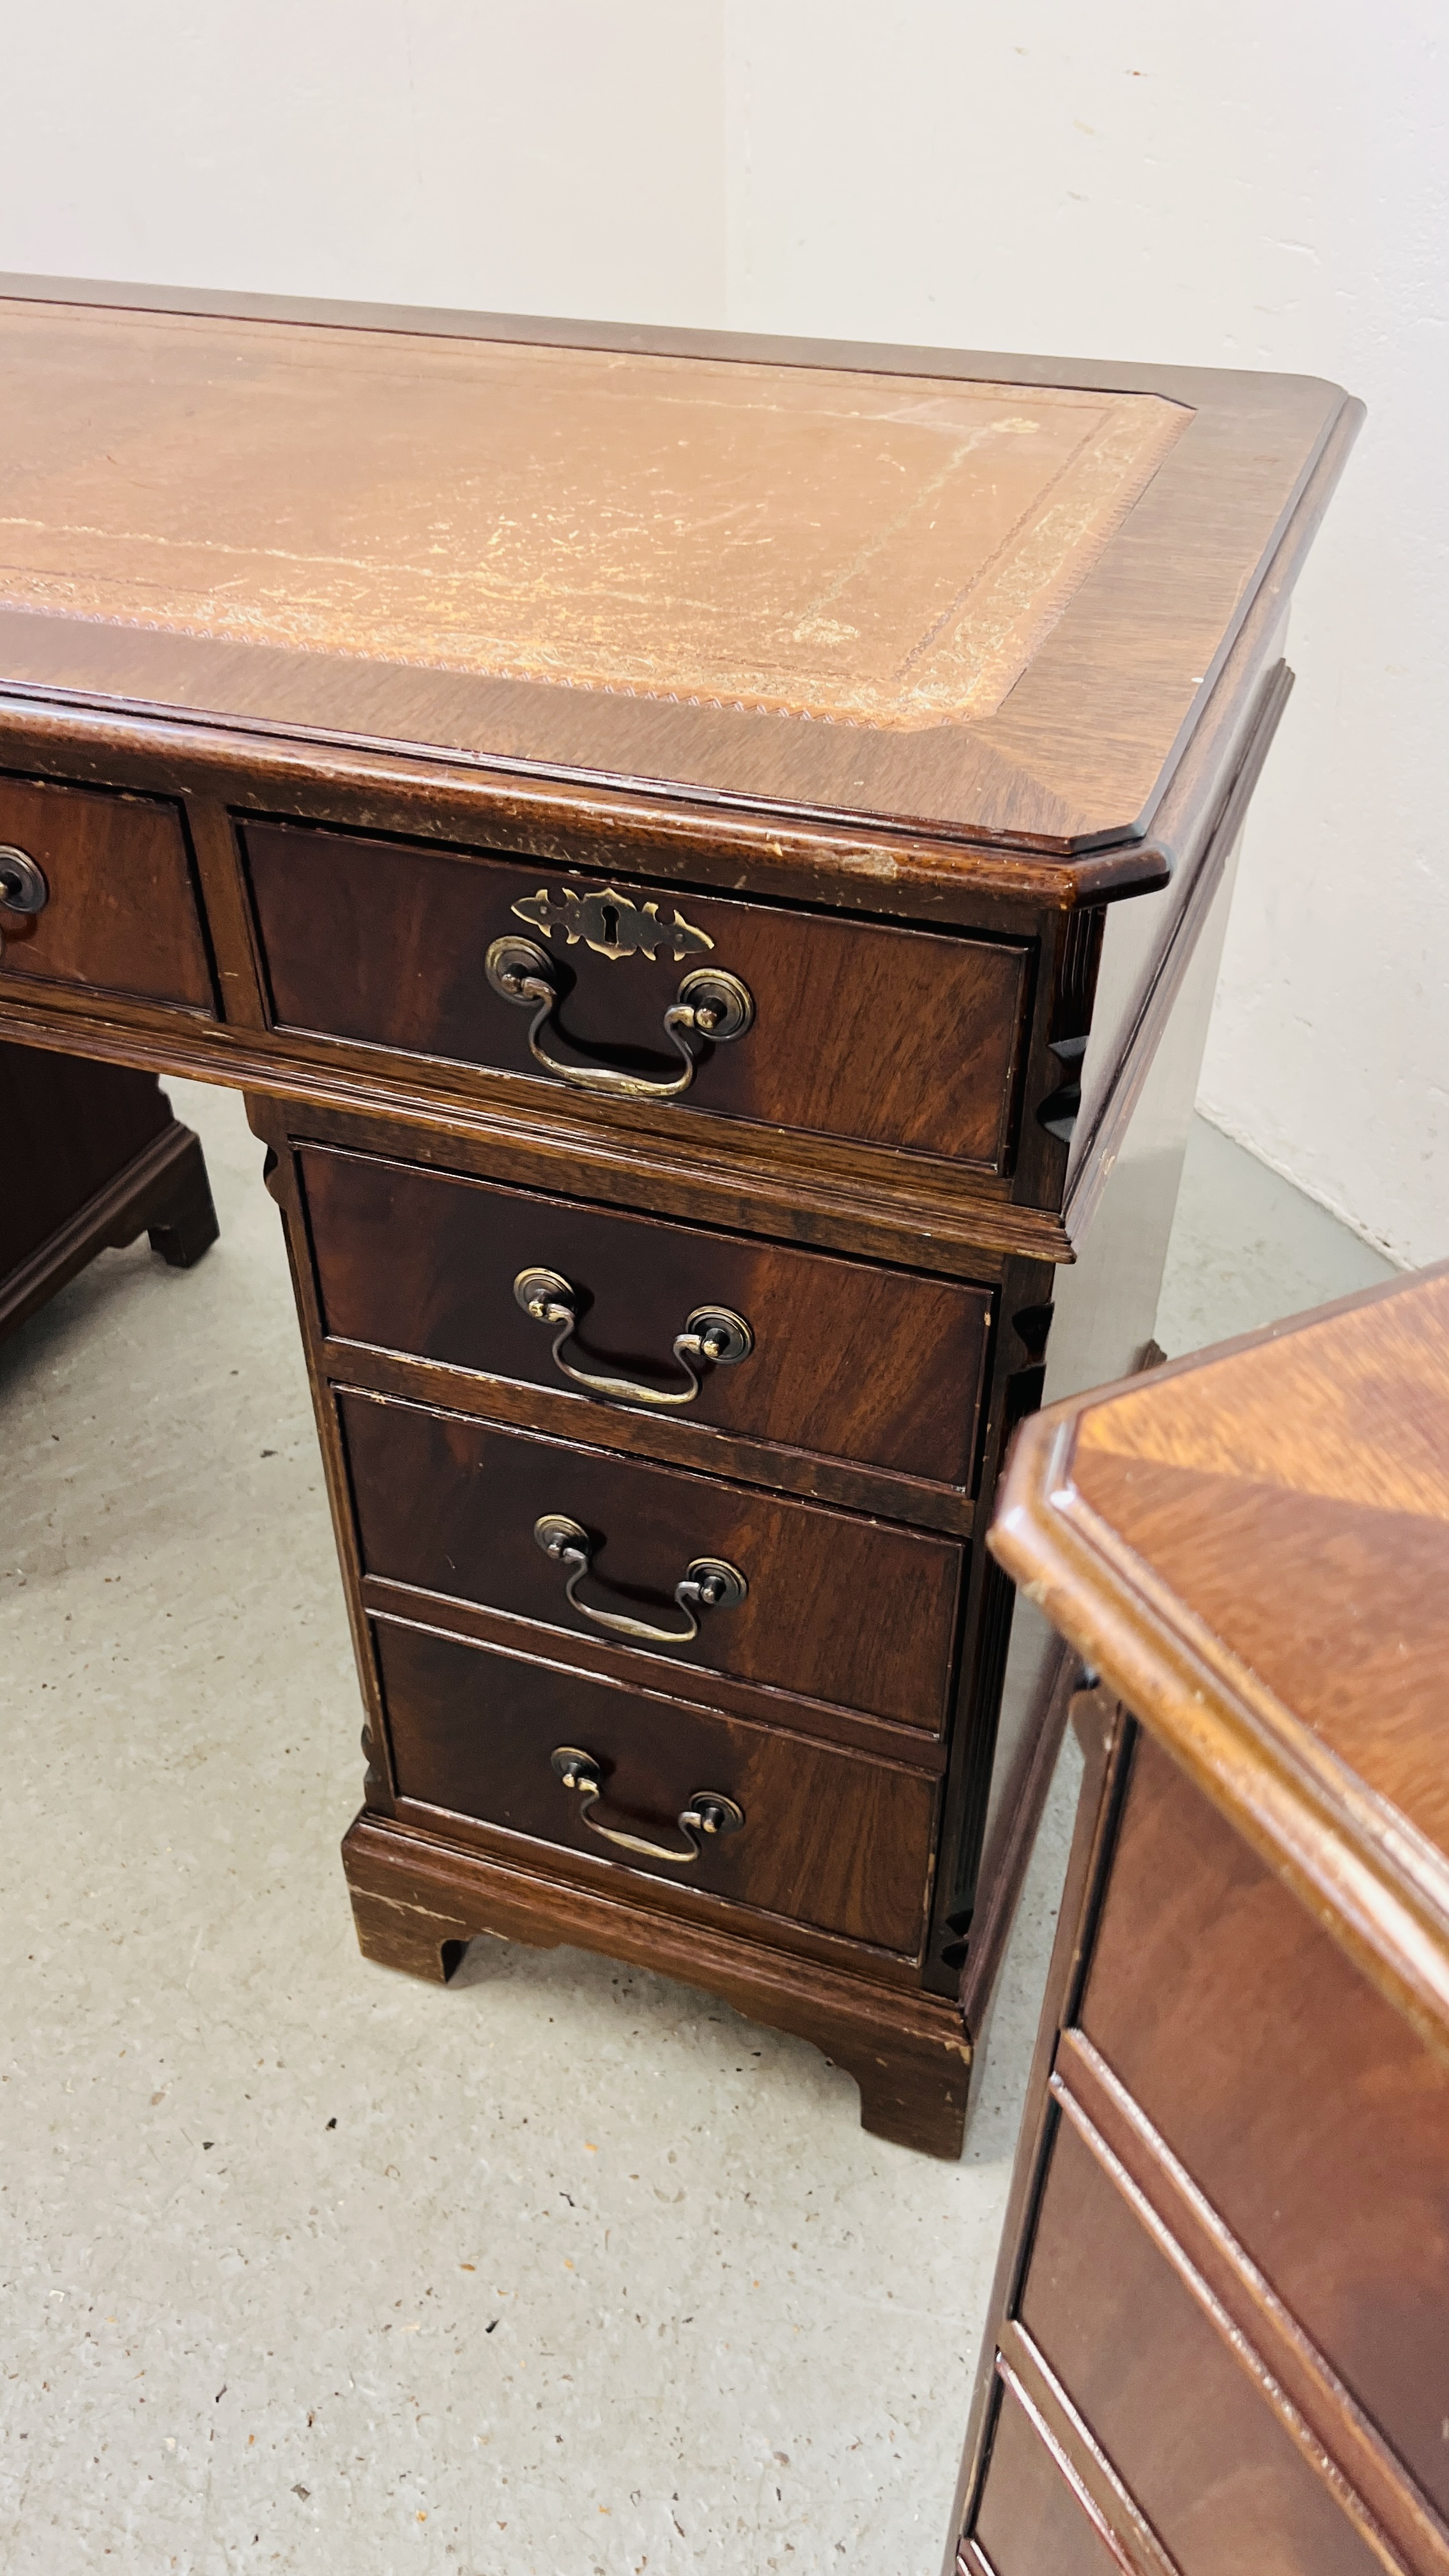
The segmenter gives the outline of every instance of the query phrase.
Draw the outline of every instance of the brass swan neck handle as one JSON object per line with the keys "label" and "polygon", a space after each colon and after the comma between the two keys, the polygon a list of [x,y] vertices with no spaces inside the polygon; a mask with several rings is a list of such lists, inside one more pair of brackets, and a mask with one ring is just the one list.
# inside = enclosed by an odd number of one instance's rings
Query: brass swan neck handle
{"label": "brass swan neck handle", "polygon": [[687,1644],[699,1634],[701,1619],[709,1611],[736,1606],[745,1599],[748,1588],[745,1576],[725,1560],[703,1557],[692,1560],[674,1589],[674,1600],[684,1614],[682,1626],[661,1626],[620,1611],[597,1607],[579,1597],[579,1587],[591,1572],[593,1543],[581,1525],[565,1515],[545,1514],[535,1522],[533,1535],[540,1549],[566,1573],[565,1594],[570,1605],[594,1625],[611,1633],[645,1642],[675,1647]]}
{"label": "brass swan neck handle", "polygon": [[620,1816],[618,1823],[608,1823],[601,1812],[603,1793],[602,1767],[596,1758],[580,1747],[557,1747],[550,1756],[550,1767],[565,1788],[577,1793],[580,1799],[580,1818],[590,1830],[619,1847],[643,1856],[689,1866],[703,1856],[702,1836],[722,1836],[740,1830],[746,1821],[743,1809],[722,1793],[705,1789],[695,1791],[674,1821],[681,1838],[681,1848],[648,1837],[634,1828],[642,1821]]}
{"label": "brass swan neck handle", "polygon": [[539,1267],[521,1271],[512,1283],[516,1302],[530,1317],[555,1331],[551,1357],[562,1375],[595,1395],[658,1409],[676,1409],[693,1404],[699,1396],[709,1367],[734,1365],[748,1357],[755,1343],[750,1324],[731,1309],[712,1306],[694,1308],[672,1344],[673,1354],[689,1382],[678,1390],[656,1388],[636,1379],[584,1368],[565,1355],[579,1322],[580,1292],[559,1273]]}
{"label": "brass swan neck handle", "polygon": [[733,975],[715,968],[695,968],[681,977],[675,1002],[664,1011],[664,1030],[684,1064],[676,1077],[656,1078],[584,1059],[571,1061],[550,1053],[542,1042],[562,998],[558,964],[536,942],[511,934],[493,940],[484,958],[487,983],[503,1000],[534,1012],[527,1037],[530,1053],[543,1070],[574,1086],[635,1100],[661,1100],[678,1097],[690,1088],[702,1058],[689,1043],[694,1038],[704,1049],[742,1036],[754,1020],[754,1001],[747,988]]}

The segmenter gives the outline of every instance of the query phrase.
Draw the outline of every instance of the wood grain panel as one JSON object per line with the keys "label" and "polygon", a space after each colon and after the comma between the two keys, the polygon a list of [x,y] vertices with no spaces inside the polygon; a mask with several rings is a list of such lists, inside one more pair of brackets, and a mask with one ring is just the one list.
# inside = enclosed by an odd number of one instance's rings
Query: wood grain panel
{"label": "wood grain panel", "polygon": [[[1150,1407],[1129,1392],[1085,1412],[1074,1447],[1073,1480],[1082,1497],[1148,1560],[1184,1603],[1305,1724],[1428,1837],[1449,1851],[1449,1777],[1438,1740],[1449,1624],[1449,1276],[1441,1271],[1408,1293],[1349,1308],[1165,1382]],[[1282,1616],[1285,1594],[1296,1604],[1291,1621]]]}
{"label": "wood grain panel", "polygon": [[1019,2312],[1024,2325],[1184,2576],[1240,2576],[1247,2567],[1281,2576],[1382,2576],[1383,2560],[1342,2508],[1326,2475],[1315,2472],[1254,2381],[1073,2127],[1062,2123],[1056,2133]]}
{"label": "wood grain panel", "polygon": [[529,1054],[529,1012],[498,997],[485,982],[485,954],[500,935],[527,936],[550,953],[564,999],[548,1047],[561,1060],[633,1065],[661,1080],[681,1071],[662,1024],[684,972],[705,962],[743,979],[755,1002],[755,1024],[732,1043],[707,1049],[691,1088],[670,1110],[704,1112],[941,1156],[993,1171],[1005,1167],[1027,983],[1027,954],[1018,947],[897,930],[645,885],[632,889],[671,922],[676,911],[712,944],[677,961],[666,938],[657,957],[599,955],[513,909],[543,892],[556,904],[566,884],[585,892],[600,885],[505,861],[275,825],[247,824],[244,840],[277,1025],[530,1076],[561,1088]]}
{"label": "wood grain panel", "polygon": [[[1007,2388],[1000,2396],[985,2483],[971,2537],[985,2554],[987,2576],[1138,2576],[1132,2562],[1108,2541],[1016,2393]],[[963,2554],[962,2565],[975,2576],[983,2561]]]}
{"label": "wood grain panel", "polygon": [[[526,1268],[549,1267],[579,1291],[580,1328],[563,1355],[577,1368],[673,1392],[688,1384],[671,1347],[696,1307],[724,1305],[749,1321],[755,1345],[744,1363],[707,1370],[697,1399],[666,1418],[873,1466],[964,1490],[973,1482],[992,1292],[513,1191],[375,1158],[304,1148],[300,1156],[324,1325],[329,1336],[555,1391],[571,1387],[550,1356],[555,1332],[531,1320],[513,1297],[513,1279]],[[609,1400],[584,1394],[579,1403],[597,1413]]]}
{"label": "wood grain panel", "polygon": [[191,883],[185,836],[175,807],[157,800],[0,776],[0,843],[19,847],[38,864],[49,888],[45,909],[27,917],[0,910],[0,1001],[11,986],[60,984],[86,991],[129,995],[211,1015],[215,999],[204,937]]}
{"label": "wood grain panel", "polygon": [[[378,1653],[400,1799],[406,1806],[464,1814],[596,1858],[609,1873],[644,1873],[904,1954],[919,1947],[930,1862],[935,1784],[905,1772],[602,1681],[487,1650],[431,1631],[377,1622]],[[578,1799],[551,1772],[549,1754],[559,1745],[576,1746],[598,1758],[612,1822],[665,1842],[680,1840],[674,1821],[696,1792],[710,1788],[738,1801],[747,1819],[739,1833],[706,1842],[700,1860],[687,1866],[616,1850],[581,1822]]]}
{"label": "wood grain panel", "polygon": [[588,1636],[602,1633],[565,1601],[563,1575],[533,1541],[534,1522],[545,1513],[565,1514],[595,1539],[594,1567],[581,1596],[601,1608],[667,1626],[682,1622],[672,1595],[691,1558],[710,1555],[739,1567],[750,1587],[743,1603],[706,1614],[694,1643],[640,1652],[789,1691],[936,1733],[944,1723],[962,1550],[952,1542],[663,1468],[358,1393],[339,1396],[366,1573]]}
{"label": "wood grain panel", "polygon": [[1428,2496],[1449,2521],[1449,2376],[1449,2067],[1435,2057],[1149,1738],[1139,1743],[1119,1848],[1082,2007],[1082,2026],[1359,2403],[1382,2426]]}

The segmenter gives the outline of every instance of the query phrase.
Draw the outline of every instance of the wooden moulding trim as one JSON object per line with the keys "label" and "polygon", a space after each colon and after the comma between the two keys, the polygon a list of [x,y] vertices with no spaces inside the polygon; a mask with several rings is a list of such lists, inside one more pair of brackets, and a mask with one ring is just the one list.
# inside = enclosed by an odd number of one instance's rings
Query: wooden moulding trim
{"label": "wooden moulding trim", "polygon": [[1079,2029],[1062,2034],[1050,2090],[1077,2132],[1132,2207],[1305,2456],[1388,2568],[1412,2567],[1418,2576],[1449,2576],[1449,2531],[1409,2474],[1109,2065]]}
{"label": "wooden moulding trim", "polygon": [[1068,1480],[1076,1404],[1064,1420],[1055,1409],[1022,1425],[987,1545],[1032,1601],[1114,1689],[1202,1790],[1437,2054],[1449,2058],[1449,1860],[1311,1733],[1077,1494]]}
{"label": "wooden moulding trim", "polygon": [[[1000,1287],[1011,1253],[986,1249],[974,1235],[944,1247],[938,1230],[925,1244],[908,1218],[870,1208],[839,1209],[806,1232],[785,1232],[755,1207],[747,1184],[736,1183],[715,1164],[684,1179],[670,1166],[636,1156],[595,1153],[578,1181],[563,1166],[540,1163],[537,1129],[491,1127],[479,1134],[448,1120],[410,1124],[385,1103],[369,1110],[247,1091],[253,1129],[281,1152],[329,1147],[449,1178],[471,1179],[536,1198],[617,1210],[664,1224],[684,1223],[694,1231],[741,1240],[785,1241],[793,1249],[859,1255],[861,1226],[872,1228],[871,1262],[987,1292]],[[563,1141],[551,1133],[543,1140],[562,1155]]]}
{"label": "wooden moulding trim", "polygon": [[720,361],[875,373],[943,376],[949,381],[1154,393],[1200,408],[1235,371],[1124,360],[1094,361],[1063,355],[745,332],[577,316],[542,315],[190,287],[179,284],[82,278],[67,274],[0,271],[0,298],[152,313],[245,319],[420,337],[502,340],[527,345],[711,358]]}
{"label": "wooden moulding trim", "polygon": [[1189,712],[1187,741],[1180,758],[1164,763],[1165,788],[1141,849],[1160,851],[1171,874],[1202,844],[1211,823],[1212,803],[1202,804],[1203,776],[1219,774],[1224,763],[1231,769],[1231,745],[1244,720],[1244,683],[1287,610],[1296,582],[1366,416],[1365,406],[1353,397],[1345,397],[1304,477],[1277,547],[1267,565],[1205,707],[1195,721]]}
{"label": "wooden moulding trim", "polygon": [[1106,2454],[1025,2330],[1013,2321],[1003,2329],[995,2364],[1000,2381],[1015,2399],[1124,2576],[1180,2576],[1180,2572]]}
{"label": "wooden moulding trim", "polygon": [[533,1147],[546,1139],[569,1154],[581,1173],[579,1194],[586,1195],[592,1169],[646,1175],[653,1190],[662,1182],[696,1187],[729,1185],[759,1202],[760,1207],[913,1228],[931,1240],[1057,1262],[1076,1258],[1058,1216],[996,1199],[975,1200],[905,1185],[897,1194],[888,1181],[905,1157],[882,1154],[881,1186],[844,1177],[835,1187],[810,1177],[805,1163],[777,1171],[754,1161],[743,1138],[737,1158],[725,1163],[713,1139],[699,1161],[690,1161],[652,1138],[613,1144],[566,1126],[544,1108],[512,1118],[442,1091],[417,1090],[392,1075],[349,1072],[228,1027],[158,1012],[155,1024],[100,1016],[92,1010],[41,1006],[7,988],[0,977],[0,1034],[19,1043],[139,1066],[146,1070],[215,1081],[300,1104],[398,1117],[443,1133]]}
{"label": "wooden moulding trim", "polygon": [[165,1199],[165,1185],[194,1142],[193,1131],[175,1120],[115,1175],[5,1279],[0,1297],[0,1336],[17,1327],[35,1307],[86,1265],[100,1250],[130,1242],[145,1229]]}
{"label": "wooden moulding trim", "polygon": [[1295,679],[1287,664],[1281,660],[1265,679],[1244,753],[1226,788],[1194,876],[1182,902],[1165,957],[1142,1002],[1113,1079],[1068,1180],[1063,1217],[1068,1236],[1077,1241],[1090,1222],[1111,1173],[1175,1001],[1239,832]]}
{"label": "wooden moulding trim", "polygon": [[391,1826],[363,1812],[357,1817],[342,1844],[349,1884],[413,1911],[436,1909],[436,1919],[466,1937],[492,1931],[546,1947],[575,1942],[732,1998],[744,1994],[748,2016],[831,2050],[846,2067],[873,2055],[877,2041],[968,2069],[972,2050],[954,2003],[898,1984],[872,1984],[853,1968],[822,1965],[804,1954],[763,1944],[757,1934],[737,1936],[631,1904],[625,1896],[554,1879],[527,1867]]}
{"label": "wooden moulding trim", "polygon": [[591,828],[613,839],[615,867],[630,864],[617,845],[638,839],[686,867],[692,854],[726,848],[745,870],[753,862],[771,872],[771,893],[780,892],[778,871],[793,864],[818,871],[822,863],[865,888],[864,899],[898,911],[923,888],[966,889],[985,897],[1064,909],[1150,889],[1166,881],[1171,864],[1158,844],[1131,839],[1092,853],[1061,857],[953,836],[947,824],[929,835],[911,824],[844,825],[837,811],[791,803],[788,820],[698,788],[670,797],[658,781],[495,761],[364,736],[277,728],[260,719],[214,718],[138,701],[123,709],[113,699],[7,679],[0,688],[0,722],[10,721],[36,751],[70,752],[79,741],[94,755],[209,763],[212,777],[195,781],[258,813],[270,811],[269,802],[323,788],[451,803],[449,822],[413,823],[414,832],[486,828],[489,821],[526,830],[532,855],[566,861],[578,854],[555,838]]}

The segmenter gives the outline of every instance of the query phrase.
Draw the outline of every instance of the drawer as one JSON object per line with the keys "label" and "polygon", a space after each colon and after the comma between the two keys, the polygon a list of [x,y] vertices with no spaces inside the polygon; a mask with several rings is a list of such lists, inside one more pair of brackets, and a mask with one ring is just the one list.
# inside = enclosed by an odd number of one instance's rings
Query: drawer
{"label": "drawer", "polygon": [[[345,1391],[338,1400],[366,1573],[595,1638],[935,1734],[944,1725],[963,1549],[955,1542],[808,1504],[391,1400]],[[707,1560],[744,1578],[745,1595],[702,1606],[675,1597],[692,1564]],[[574,1578],[569,1560],[547,1555],[534,1532],[548,1518],[564,1519],[585,1533],[589,1570]]]}
{"label": "drawer", "polygon": [[1082,2026],[1364,2411],[1384,2429],[1441,2514],[1449,2520],[1449,2442],[1445,2438],[1445,2320],[1449,2315],[1449,2072],[1149,1737],[1139,1738],[1114,1864],[1081,2010]]}
{"label": "drawer", "polygon": [[[987,2562],[987,2576],[1122,2576],[1122,2562],[1098,2532],[1087,2511],[1015,2395],[1003,2389],[992,2437],[988,2470],[972,2534]],[[980,2576],[982,2559],[964,2556],[957,2562],[972,2576]]]}
{"label": "drawer", "polygon": [[[630,1216],[319,1147],[299,1154],[323,1318],[329,1336],[509,1380],[560,1389],[603,1379],[580,1398],[643,1408],[655,1397],[674,1419],[964,1490],[973,1482],[992,1301],[990,1291]],[[685,1368],[672,1354],[675,1341],[705,1308],[744,1319],[750,1344],[743,1360]],[[580,1325],[554,1359],[559,1326],[530,1318],[515,1294],[516,1280],[543,1269],[569,1285]],[[607,1389],[637,1380],[637,1395]]]}
{"label": "drawer", "polygon": [[[296,826],[248,824],[243,837],[276,1025],[513,1074],[545,1073],[529,1043],[536,1005],[506,1000],[489,984],[488,957],[496,940],[531,941],[557,1000],[534,1041],[560,1069],[546,1077],[583,1098],[631,1076],[676,1089],[664,1105],[941,1156],[994,1172],[1006,1165],[1027,985],[1027,951],[973,938],[902,930],[658,887],[589,889],[530,864],[367,840]],[[671,1038],[664,1022],[691,973],[735,978],[752,1006],[748,1025],[726,1042]]]}
{"label": "drawer", "polygon": [[1242,2576],[1245,2570],[1311,2570],[1314,2576],[1382,2576],[1381,2562],[1285,2429],[1262,2391],[1076,2131],[1064,2118],[1058,2126],[1019,2311],[1024,2328],[1086,2422],[1183,2576]]}
{"label": "drawer", "polygon": [[[378,1620],[374,1630],[399,1796],[407,1802],[488,1824],[625,1869],[726,1898],[809,1927],[914,1957],[922,1942],[937,1788],[926,1777],[643,1692],[401,1623]],[[595,1805],[586,1786],[567,1787],[551,1757],[562,1749],[588,1756],[600,1793]],[[706,1814],[699,1793],[714,1793],[723,1830],[685,1829],[677,1820],[687,1812]]]}
{"label": "drawer", "polygon": [[[0,854],[0,994],[13,978],[163,1002],[211,1015],[215,999],[204,933],[193,889],[187,843],[179,814],[171,804],[146,798],[0,777],[0,842],[12,865]],[[40,909],[18,910],[5,897],[8,885]],[[15,854],[30,864],[17,869]]]}

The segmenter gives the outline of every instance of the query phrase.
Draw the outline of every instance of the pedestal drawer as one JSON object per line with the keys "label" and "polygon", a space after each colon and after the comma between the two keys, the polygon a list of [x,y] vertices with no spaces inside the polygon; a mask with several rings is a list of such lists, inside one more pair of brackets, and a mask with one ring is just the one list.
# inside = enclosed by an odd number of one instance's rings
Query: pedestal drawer
{"label": "pedestal drawer", "polygon": [[[990,1291],[665,1223],[324,1148],[299,1154],[325,1331],[331,1336],[510,1380],[577,1392],[590,1401],[665,1411],[672,1418],[964,1490],[973,1482],[991,1306]],[[515,1292],[519,1279],[550,1270],[571,1296],[578,1326],[563,1342],[557,1322],[533,1318]],[[672,1354],[675,1341],[709,1313],[744,1323],[723,1362],[697,1356],[692,1370]]]}
{"label": "pedestal drawer", "polygon": [[985,2485],[971,2539],[978,2545],[972,2552],[964,2542],[957,2563],[960,2576],[1122,2576],[1122,2562],[1099,2533],[1079,2495],[1014,2394],[1005,2389],[1000,2398]]}
{"label": "pedestal drawer", "polygon": [[1242,2576],[1245,2569],[1311,2571],[1318,2576],[1381,2576],[1380,2557],[1282,2423],[1262,2379],[1145,2228],[1132,2204],[1067,2119],[1057,2130],[1019,2311],[1022,2324],[1183,2576]]}
{"label": "pedestal drawer", "polygon": [[176,807],[160,800],[0,777],[0,990],[12,977],[172,1004],[210,1015],[216,1001],[200,917],[193,891],[185,833]]}
{"label": "pedestal drawer", "polygon": [[[496,1070],[541,1075],[588,1096],[630,1096],[634,1107],[662,1104],[931,1154],[995,1172],[1006,1167],[1028,976],[1026,949],[652,887],[576,883],[529,864],[366,840],[293,826],[248,824],[243,834],[276,1025]],[[664,1014],[690,1001],[680,984],[701,973],[744,987],[746,1018],[727,1039],[671,1035]],[[541,1027],[536,1001],[514,1005],[489,977],[497,941],[527,943],[557,1002]],[[654,1085],[653,1093],[620,1094],[623,1076]]]}
{"label": "pedestal drawer", "polygon": [[1137,1744],[1116,1859],[1080,2013],[1084,2030],[1367,2415],[1386,2427],[1437,2511],[1449,2521],[1449,2346],[1449,2070],[1221,1816],[1197,1793],[1167,1753],[1145,1735]]}
{"label": "pedestal drawer", "polygon": [[[911,1957],[920,1949],[928,1884],[936,1785],[930,1778],[612,1683],[400,1623],[376,1621],[375,1637],[399,1797],[407,1803],[459,1816],[738,1902],[792,1921]],[[712,1812],[722,1830],[680,1824],[681,1815]]]}
{"label": "pedestal drawer", "polygon": [[[649,1653],[935,1734],[944,1723],[963,1550],[957,1543],[812,1505],[348,1390],[338,1398],[366,1573],[541,1623],[638,1647]],[[700,1564],[714,1564],[742,1579],[743,1595],[690,1604],[678,1592]],[[539,1543],[538,1524],[552,1518],[575,1524],[590,1562],[585,1575]]]}

